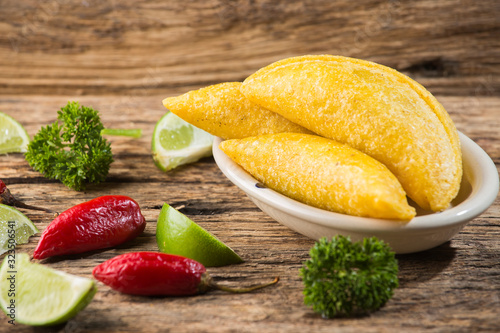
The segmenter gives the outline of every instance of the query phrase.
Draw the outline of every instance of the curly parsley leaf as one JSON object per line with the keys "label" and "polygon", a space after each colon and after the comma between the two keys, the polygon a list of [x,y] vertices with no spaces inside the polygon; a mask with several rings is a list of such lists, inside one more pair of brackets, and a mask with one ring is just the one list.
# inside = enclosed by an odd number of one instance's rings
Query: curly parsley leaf
{"label": "curly parsley leaf", "polygon": [[306,261],[300,271],[304,286],[304,303],[311,306],[315,312],[320,313],[324,318],[343,317],[365,314],[376,310],[383,306],[393,295],[393,290],[398,287],[398,264],[394,253],[388,245],[375,237],[365,239],[361,242],[351,242],[349,237],[339,235],[329,241],[325,238],[320,239],[313,247],[310,252],[310,259]]}
{"label": "curly parsley leaf", "polygon": [[70,102],[58,112],[58,120],[52,124],[41,128],[30,143],[25,158],[34,170],[39,171],[47,178],[59,180],[68,187],[78,191],[85,189],[85,183],[98,183],[104,181],[109,171],[110,165],[113,161],[110,143],[100,135],[104,127],[101,122],[98,111],[88,107],[82,106],[77,102]]}

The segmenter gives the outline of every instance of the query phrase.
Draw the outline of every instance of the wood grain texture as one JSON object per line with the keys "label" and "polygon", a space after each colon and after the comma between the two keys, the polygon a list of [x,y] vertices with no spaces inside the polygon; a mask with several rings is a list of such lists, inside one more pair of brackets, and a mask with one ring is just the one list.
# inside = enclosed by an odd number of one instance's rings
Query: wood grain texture
{"label": "wood grain texture", "polygon": [[[142,0],[0,0],[0,110],[16,118],[32,136],[43,126],[55,120],[57,110],[71,100],[100,109],[104,126],[119,128],[142,128],[144,137],[138,139],[111,137],[114,160],[106,183],[89,186],[85,192],[76,192],[55,181],[46,179],[31,169],[21,154],[0,155],[0,176],[19,199],[59,211],[101,195],[112,194],[129,195],[138,201],[147,220],[146,231],[135,240],[115,248],[42,261],[44,265],[89,278],[93,267],[118,254],[142,250],[156,251],[155,233],[158,214],[164,201],[179,209],[230,246],[246,260],[242,265],[208,269],[216,280],[230,285],[258,283],[279,275],[281,279],[276,286],[245,295],[232,295],[217,291],[196,297],[178,298],[153,298],[122,295],[101,284],[92,303],[67,324],[45,329],[8,325],[5,315],[0,315],[0,332],[423,332],[500,332],[500,202],[498,198],[488,210],[470,223],[448,243],[426,252],[399,256],[400,286],[388,304],[379,311],[363,318],[324,320],[303,304],[302,285],[298,271],[307,257],[313,241],[282,226],[263,213],[237,188],[225,178],[211,158],[165,173],[156,168],[151,158],[150,143],[154,125],[166,111],[161,103],[163,98],[224,81],[240,81],[258,69],[282,58],[306,54],[336,54],[371,60],[390,66],[410,75],[436,95],[451,115],[459,130],[479,144],[499,167],[500,161],[500,2],[495,0],[476,1],[470,0],[362,0],[358,1],[330,0],[178,0],[164,1]],[[22,210],[42,230],[52,221],[51,214]],[[41,235],[36,235],[17,251],[32,253]]]}
{"label": "wood grain texture", "polygon": [[422,83],[433,93],[443,95],[498,95],[500,91],[500,3],[496,1],[451,0],[439,1],[368,0],[356,1],[336,0],[280,1],[268,0],[210,0],[204,1],[180,0],[159,2],[151,0],[131,1],[101,0],[1,0],[0,9],[0,94],[56,94],[75,95],[118,94],[155,95],[178,89],[186,90],[224,81],[240,81],[256,70],[274,61],[291,56],[322,53],[343,55],[375,61],[393,67],[410,75]]}
{"label": "wood grain texture", "polygon": [[[164,96],[135,97],[127,100],[116,96],[81,96],[79,102],[99,109],[105,126],[120,128],[142,128],[144,137],[137,139],[112,137],[112,148],[115,159],[106,183],[91,186],[84,192],[75,192],[54,181],[45,179],[31,169],[21,154],[0,155],[0,178],[6,182],[14,195],[30,204],[46,206],[59,212],[100,195],[113,194],[128,194],[139,202],[148,224],[143,235],[132,241],[115,248],[40,261],[45,265],[81,276],[90,277],[94,266],[119,254],[134,251],[157,251],[155,238],[156,220],[162,205],[166,202],[179,209],[230,246],[245,259],[244,264],[208,269],[215,279],[233,286],[270,280],[275,276],[281,276],[277,286],[245,295],[233,295],[218,291],[195,297],[179,298],[154,298],[122,295],[101,284],[99,290],[91,304],[65,325],[44,329],[43,332],[329,332],[395,332],[497,332],[500,328],[499,309],[500,259],[500,204],[498,200],[483,214],[475,219],[448,243],[425,252],[398,256],[400,286],[386,306],[369,316],[360,318],[327,320],[321,318],[303,304],[302,285],[298,271],[306,259],[313,241],[282,226],[263,213],[237,188],[225,178],[211,157],[165,174],[155,167],[150,155],[150,140],[155,122],[166,112],[160,102]],[[500,97],[472,97],[438,96],[460,130],[481,145],[496,164],[500,165],[500,120],[498,116]],[[19,120],[32,136],[42,126],[55,119],[56,111],[74,96],[11,96],[0,97],[0,109]],[[52,219],[50,214],[23,210],[42,231]],[[4,317],[0,319],[0,332],[31,332],[40,330],[20,325],[11,328]],[[39,235],[31,238],[29,244],[19,246],[18,251],[32,253],[39,239]]]}

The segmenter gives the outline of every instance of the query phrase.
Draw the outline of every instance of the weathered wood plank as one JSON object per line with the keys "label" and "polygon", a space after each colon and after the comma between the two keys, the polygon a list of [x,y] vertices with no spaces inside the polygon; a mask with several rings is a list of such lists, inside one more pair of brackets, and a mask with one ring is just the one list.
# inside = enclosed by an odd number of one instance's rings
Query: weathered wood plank
{"label": "weathered wood plank", "polygon": [[[0,110],[18,119],[31,135],[56,118],[56,111],[70,100],[77,100],[100,110],[105,127],[142,128],[144,137],[138,139],[110,137],[115,160],[105,183],[91,186],[84,192],[74,192],[32,170],[21,154],[0,155],[0,177],[20,200],[60,211],[100,195],[125,193],[138,201],[147,220],[146,232],[135,240],[112,249],[42,261],[44,265],[89,278],[94,266],[116,255],[139,250],[156,251],[155,233],[158,214],[164,201],[178,208],[237,251],[246,261],[240,265],[208,269],[215,279],[234,285],[268,280],[279,274],[281,281],[277,286],[247,295],[230,295],[220,292],[185,298],[158,298],[136,297],[120,294],[101,284],[93,302],[75,318],[58,327],[43,329],[44,332],[102,332],[119,331],[156,332],[174,331],[185,332],[400,332],[459,332],[500,331],[500,278],[500,199],[448,243],[426,252],[399,256],[400,284],[393,299],[381,310],[367,317],[348,319],[324,320],[303,305],[301,280],[297,273],[314,242],[282,226],[263,213],[219,171],[211,157],[166,174],[157,169],[151,160],[150,141],[155,123],[166,112],[161,103],[162,98],[223,81],[240,81],[257,69],[281,58],[310,53],[339,54],[372,60],[393,67],[410,75],[437,95],[461,131],[475,141],[500,165],[500,38],[500,3],[496,1],[449,0],[441,1],[362,0],[278,1],[263,0],[151,1],[0,0]],[[22,210],[42,230],[49,224],[53,215]],[[32,332],[41,330],[19,325],[12,327],[0,315],[0,332]],[[40,237],[36,235],[17,251],[32,253]]]}
{"label": "weathered wood plank", "polygon": [[[84,192],[75,192],[54,181],[47,180],[31,170],[21,154],[0,155],[0,178],[7,182],[13,194],[30,203],[61,211],[81,202],[106,194],[126,194],[137,200],[147,220],[145,233],[133,241],[114,248],[41,261],[45,265],[81,276],[91,277],[91,270],[98,264],[119,254],[135,251],[156,251],[155,230],[158,215],[163,202],[172,204],[237,251],[246,261],[240,265],[208,269],[216,280],[231,285],[250,284],[280,276],[280,283],[274,287],[245,295],[232,295],[217,291],[196,297],[178,298],[159,298],[137,297],[120,294],[101,284],[98,293],[90,305],[67,324],[43,330],[47,332],[105,332],[116,331],[163,332],[167,331],[194,332],[330,332],[334,329],[343,332],[390,332],[394,331],[417,332],[459,332],[498,331],[500,327],[498,286],[500,282],[500,203],[498,199],[485,213],[475,219],[448,243],[426,252],[399,256],[400,284],[393,298],[384,308],[367,317],[348,319],[324,320],[302,304],[302,285],[298,271],[306,259],[313,241],[282,226],[263,213],[219,171],[211,157],[169,173],[164,173],[155,167],[150,156],[150,138],[155,124],[165,111],[161,103],[162,96],[143,96],[124,99],[113,96],[81,96],[79,100],[100,110],[104,124],[109,127],[141,128],[145,135],[139,139],[113,138],[112,147],[115,158],[106,183],[91,186]],[[478,97],[438,96],[461,131],[480,144],[496,163],[500,165],[500,120],[498,116],[500,97]],[[32,136],[42,126],[55,119],[56,110],[74,96],[10,96],[0,97],[0,109],[20,121]],[[53,218],[50,214],[22,210],[42,231]],[[11,328],[4,317],[0,319],[0,331],[17,332],[39,331],[22,325]],[[32,253],[39,239],[39,235],[31,238],[28,244],[20,246],[17,251]]]}
{"label": "weathered wood plank", "polygon": [[0,94],[49,94],[78,95],[82,94],[155,95],[183,89],[191,89],[224,81],[240,81],[257,69],[281,58],[311,53],[338,54],[371,60],[393,67],[414,77],[435,94],[458,95],[498,95],[500,88],[500,4],[494,0],[484,1],[462,0],[433,1],[367,0],[352,2],[343,0],[299,1],[244,0],[232,1],[217,0],[199,1],[121,1],[23,0],[2,0],[0,14]]}

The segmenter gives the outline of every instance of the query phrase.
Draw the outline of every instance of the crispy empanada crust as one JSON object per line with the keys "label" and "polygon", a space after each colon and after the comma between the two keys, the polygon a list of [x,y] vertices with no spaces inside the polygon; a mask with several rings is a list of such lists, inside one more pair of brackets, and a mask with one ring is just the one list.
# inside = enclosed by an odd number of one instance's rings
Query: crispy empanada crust
{"label": "crispy empanada crust", "polygon": [[320,135],[349,145],[373,157],[388,167],[400,181],[408,196],[424,209],[436,211],[446,209],[459,190],[462,174],[462,161],[460,144],[457,131],[447,112],[431,93],[412,79],[393,69],[372,62],[338,56],[318,55],[284,59],[259,70],[244,81],[241,90],[248,99]]}
{"label": "crispy empanada crust", "polygon": [[354,148],[320,136],[296,133],[280,133],[247,138],[223,141],[220,145],[221,150],[244,169],[268,187],[293,199],[315,207],[335,212],[357,216],[401,220],[411,220],[415,215],[415,209],[408,204],[405,192],[396,177],[381,163]]}

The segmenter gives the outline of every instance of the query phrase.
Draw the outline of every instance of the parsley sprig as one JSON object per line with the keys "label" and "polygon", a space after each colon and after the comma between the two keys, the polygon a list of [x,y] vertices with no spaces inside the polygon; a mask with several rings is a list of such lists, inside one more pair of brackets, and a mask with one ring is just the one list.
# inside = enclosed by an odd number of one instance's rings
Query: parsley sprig
{"label": "parsley sprig", "polygon": [[25,158],[34,169],[50,179],[57,179],[70,188],[79,191],[85,189],[85,183],[98,183],[104,181],[109,171],[110,165],[113,161],[110,143],[100,135],[104,127],[101,122],[98,111],[81,105],[77,102],[70,102],[58,111],[58,120],[52,124],[41,128],[30,143]]}
{"label": "parsley sprig", "polygon": [[383,306],[393,295],[393,290],[398,287],[398,264],[394,253],[388,245],[375,237],[367,238],[360,242],[351,242],[350,238],[339,235],[329,241],[325,238],[318,240],[310,251],[310,259],[306,261],[300,272],[304,285],[304,302],[325,318],[342,317],[365,314],[376,310]]}

